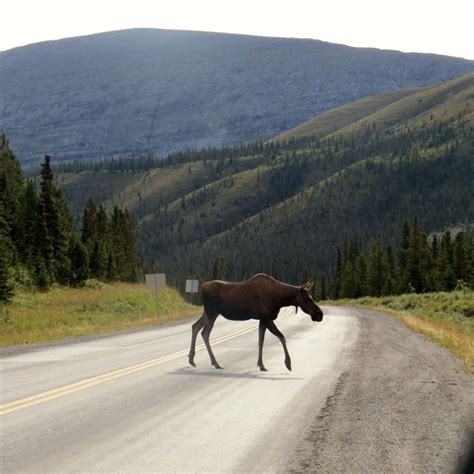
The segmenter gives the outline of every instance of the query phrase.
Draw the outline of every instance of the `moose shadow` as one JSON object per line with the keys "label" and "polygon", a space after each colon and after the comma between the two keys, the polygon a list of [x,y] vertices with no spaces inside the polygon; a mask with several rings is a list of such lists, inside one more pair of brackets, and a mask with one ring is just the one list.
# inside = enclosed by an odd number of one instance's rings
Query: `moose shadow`
{"label": "moose shadow", "polygon": [[234,373],[228,372],[211,370],[201,371],[197,371],[187,367],[186,368],[176,369],[174,371],[166,372],[167,375],[195,376],[223,378],[244,379],[266,380],[271,381],[303,380],[303,377],[288,377],[288,373],[274,374],[277,375],[281,375],[280,377],[274,376],[270,376],[267,372],[267,374],[259,372]]}

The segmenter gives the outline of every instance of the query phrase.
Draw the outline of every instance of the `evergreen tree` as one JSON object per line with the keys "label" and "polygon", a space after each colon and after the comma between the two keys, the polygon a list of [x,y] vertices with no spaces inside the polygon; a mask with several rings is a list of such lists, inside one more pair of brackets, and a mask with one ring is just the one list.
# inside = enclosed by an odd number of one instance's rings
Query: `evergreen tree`
{"label": "evergreen tree", "polygon": [[409,283],[409,280],[407,268],[408,254],[410,242],[410,233],[411,235],[410,226],[407,220],[403,224],[401,238],[399,256],[399,262],[401,281],[402,291],[407,291]]}
{"label": "evergreen tree", "polygon": [[390,278],[390,271],[386,249],[382,238],[380,235],[371,245],[368,252],[367,275],[367,283],[369,295],[374,296],[379,296],[383,295],[387,285],[387,282]]}
{"label": "evergreen tree", "polygon": [[112,249],[116,266],[117,275],[120,280],[127,281],[137,281],[139,274],[139,262],[136,253],[136,237],[133,224],[128,211],[123,211],[116,206],[113,211],[111,222],[112,236]]}
{"label": "evergreen tree", "polygon": [[13,286],[10,279],[9,270],[9,261],[12,257],[9,257],[9,247],[4,236],[0,236],[0,302],[4,307],[5,316],[4,317],[5,321],[8,320],[8,312],[7,305],[11,303],[14,294],[13,290]]}
{"label": "evergreen tree", "polygon": [[70,280],[70,285],[75,287],[82,286],[89,277],[89,261],[87,247],[82,242],[76,234],[72,234],[68,245],[69,251],[69,259],[71,263]]}
{"label": "evergreen tree", "polygon": [[[53,251],[51,261],[51,266],[53,271],[51,276],[53,281],[56,280],[64,284],[68,284],[70,264],[67,253],[67,246],[68,236],[65,227],[66,216],[61,216],[61,210],[57,198],[59,193],[54,184],[54,177],[51,166],[51,160],[49,155],[45,155],[44,161],[41,165],[41,179],[40,183],[41,191],[39,197],[39,214],[44,221]],[[47,255],[42,254],[46,265],[48,261]]]}
{"label": "evergreen tree", "polygon": [[3,132],[0,138],[0,200],[3,204],[4,217],[9,225],[11,241],[15,243],[21,236],[22,231],[21,222],[19,218],[19,209],[21,201],[24,183],[23,177],[20,164],[15,155],[10,147],[9,142],[5,134]]}
{"label": "evergreen tree", "polygon": [[427,240],[427,236],[423,231],[419,222],[418,218],[415,218],[413,224],[410,234],[410,239],[408,249],[406,265],[406,274],[410,285],[417,292],[424,292],[428,287],[428,279],[431,263],[431,252]]}
{"label": "evergreen tree", "polygon": [[337,247],[336,268],[334,280],[334,296],[335,300],[340,298],[341,290],[342,267],[342,259],[341,250],[339,246]]}
{"label": "evergreen tree", "polygon": [[22,224],[22,232],[21,236],[17,241],[17,247],[22,263],[25,264],[29,274],[31,275],[32,271],[32,259],[34,252],[36,235],[35,237],[35,223],[37,218],[38,206],[38,201],[34,185],[32,181],[28,180],[24,189],[23,198],[21,201],[20,214],[20,220]]}
{"label": "evergreen tree", "polygon": [[442,281],[441,289],[445,291],[450,291],[454,289],[456,285],[456,276],[453,267],[453,248],[451,234],[448,230],[442,237],[441,242],[441,249],[439,259],[439,270],[441,275]]}
{"label": "evergreen tree", "polygon": [[465,251],[464,232],[459,232],[456,236],[454,240],[453,247],[453,267],[454,275],[457,281],[467,281],[467,265]]}
{"label": "evergreen tree", "polygon": [[327,288],[326,279],[323,275],[321,278],[321,300],[327,300],[328,298],[328,293]]}

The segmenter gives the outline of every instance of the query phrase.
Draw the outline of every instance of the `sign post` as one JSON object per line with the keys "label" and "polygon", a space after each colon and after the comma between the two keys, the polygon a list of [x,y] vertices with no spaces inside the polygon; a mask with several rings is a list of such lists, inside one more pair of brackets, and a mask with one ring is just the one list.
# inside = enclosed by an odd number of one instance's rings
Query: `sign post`
{"label": "sign post", "polygon": [[146,284],[146,288],[150,290],[154,290],[155,292],[156,303],[157,315],[159,310],[158,297],[158,290],[166,288],[166,275],[163,273],[159,273],[155,274],[146,274],[145,276]]}
{"label": "sign post", "polygon": [[[187,279],[186,282],[185,292],[188,293],[194,294],[198,293],[199,284],[199,280]],[[192,299],[193,300],[194,300],[193,296]]]}

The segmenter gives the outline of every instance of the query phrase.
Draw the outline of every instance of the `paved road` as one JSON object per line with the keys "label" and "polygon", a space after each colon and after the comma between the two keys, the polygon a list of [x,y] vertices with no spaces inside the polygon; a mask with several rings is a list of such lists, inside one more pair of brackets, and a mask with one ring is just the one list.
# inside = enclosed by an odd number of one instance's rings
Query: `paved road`
{"label": "paved road", "polygon": [[[408,423],[420,424],[413,420],[399,420],[409,415],[392,402],[401,367],[395,368],[396,377],[390,378],[391,367],[412,355],[404,340],[441,355],[442,374],[448,370],[451,382],[443,396],[472,389],[472,378],[459,373],[457,362],[446,352],[404,328],[393,318],[359,310],[326,307],[323,323],[313,323],[307,315],[285,307],[277,323],[286,337],[293,364],[293,372],[288,372],[283,363],[283,352],[277,339],[267,334],[263,358],[269,372],[263,373],[256,371],[257,335],[256,322],[228,322],[219,317],[212,335],[214,351],[224,370],[218,371],[210,367],[207,353],[202,349],[196,353],[197,368],[188,367],[186,357],[190,336],[190,322],[70,344],[57,345],[6,357],[1,360],[1,398],[0,417],[1,439],[0,469],[4,472],[165,472],[296,471],[345,472],[416,469],[445,472],[455,469],[466,445],[469,408],[468,397],[438,400],[431,380],[436,372],[421,370],[430,390],[416,391],[411,373],[405,374],[409,388],[415,390],[407,405],[422,406],[431,403],[435,412],[441,406],[450,418],[445,425],[430,413],[433,434],[428,426],[406,433]],[[372,341],[378,331],[386,331],[395,339],[389,348]],[[388,432],[389,450],[379,438],[384,436]],[[392,427],[395,413],[400,425]],[[378,398],[368,404],[374,390]],[[388,419],[386,424],[374,416]],[[383,385],[369,386],[376,381]],[[407,451],[407,439],[412,449]]]}

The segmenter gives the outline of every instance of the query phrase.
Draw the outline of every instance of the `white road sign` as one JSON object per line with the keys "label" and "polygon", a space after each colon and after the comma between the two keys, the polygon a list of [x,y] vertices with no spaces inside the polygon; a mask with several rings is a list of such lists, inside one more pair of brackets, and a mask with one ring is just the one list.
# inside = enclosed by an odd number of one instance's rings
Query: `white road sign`
{"label": "white road sign", "polygon": [[157,274],[147,274],[145,275],[146,281],[146,288],[150,290],[155,290],[162,289],[166,287],[166,275],[163,273],[159,273]]}
{"label": "white road sign", "polygon": [[198,293],[198,287],[199,283],[198,280],[188,280],[190,279],[186,280],[186,287],[185,291],[188,293]]}

